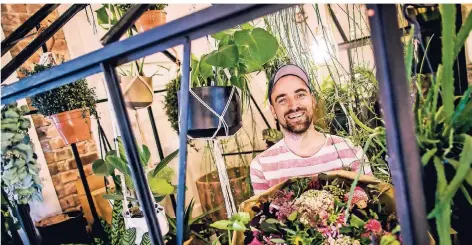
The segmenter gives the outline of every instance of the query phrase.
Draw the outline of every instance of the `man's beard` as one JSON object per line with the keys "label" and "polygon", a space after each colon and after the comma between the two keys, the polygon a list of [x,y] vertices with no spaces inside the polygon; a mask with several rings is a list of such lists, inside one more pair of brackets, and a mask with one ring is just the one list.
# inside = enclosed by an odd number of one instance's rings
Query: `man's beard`
{"label": "man's beard", "polygon": [[288,131],[294,134],[302,134],[306,132],[311,125],[313,120],[313,115],[308,115],[308,111],[305,109],[298,108],[295,110],[291,110],[286,113],[285,116],[291,113],[295,113],[300,111],[304,111],[305,115],[304,116],[305,120],[302,121],[295,124],[292,124],[288,122],[287,117],[284,117],[286,124],[280,123],[281,127]]}

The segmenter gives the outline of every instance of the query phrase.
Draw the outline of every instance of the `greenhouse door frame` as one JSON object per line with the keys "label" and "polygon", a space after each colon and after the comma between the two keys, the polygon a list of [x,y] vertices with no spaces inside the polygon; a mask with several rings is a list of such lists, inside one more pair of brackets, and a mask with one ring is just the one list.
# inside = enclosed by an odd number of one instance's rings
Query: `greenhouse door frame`
{"label": "greenhouse door frame", "polygon": [[[215,33],[292,6],[294,4],[233,4],[221,5],[217,4],[138,35],[110,44],[105,47],[44,71],[22,79],[17,82],[3,87],[1,93],[3,105],[64,85],[97,73],[103,72],[116,118],[123,141],[137,195],[142,207],[149,230],[150,237],[154,245],[164,245],[154,209],[152,197],[140,162],[135,139],[115,70],[116,66],[183,44],[184,48],[181,88],[180,95],[182,99],[180,107],[181,117],[179,141],[180,145],[177,204],[177,244],[183,244],[183,213],[185,202],[186,167],[187,159],[187,124],[188,110],[191,41]],[[405,244],[428,245],[428,240],[421,176],[421,167],[416,143],[414,139],[413,120],[410,110],[404,110],[400,108],[410,108],[407,100],[408,92],[402,54],[403,54],[397,22],[395,5],[366,5],[375,14],[369,17],[381,93],[381,97],[387,129],[388,146],[393,179],[396,189],[396,201],[402,228],[402,239]]]}

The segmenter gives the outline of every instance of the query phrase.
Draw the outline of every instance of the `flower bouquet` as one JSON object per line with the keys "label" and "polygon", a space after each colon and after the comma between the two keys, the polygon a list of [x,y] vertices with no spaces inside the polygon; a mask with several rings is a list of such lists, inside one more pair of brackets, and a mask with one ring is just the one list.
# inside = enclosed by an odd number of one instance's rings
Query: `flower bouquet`
{"label": "flower bouquet", "polygon": [[[394,188],[389,184],[382,182],[372,176],[360,175],[357,184],[353,186],[357,173],[346,171],[334,171],[311,177],[290,179],[273,187],[263,194],[251,198],[240,205],[240,212],[228,221],[221,222],[214,227],[234,231],[232,244],[249,244],[254,245],[271,244],[304,244],[336,245],[347,244],[364,245],[371,244],[394,245],[401,244],[400,228],[395,214],[394,199]],[[243,217],[247,215],[248,219],[239,219],[236,217]],[[351,195],[351,187],[354,190]],[[222,223],[227,227],[221,227]]]}

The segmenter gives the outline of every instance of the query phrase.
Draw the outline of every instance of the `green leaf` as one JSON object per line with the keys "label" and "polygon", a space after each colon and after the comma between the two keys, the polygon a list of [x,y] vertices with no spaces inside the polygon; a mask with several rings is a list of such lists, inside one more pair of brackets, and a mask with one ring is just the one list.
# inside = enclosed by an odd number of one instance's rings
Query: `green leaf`
{"label": "green leaf", "polygon": [[219,67],[227,68],[235,66],[236,62],[238,61],[239,57],[238,49],[236,45],[229,45],[223,47],[218,50],[214,51],[209,54],[208,55],[205,60],[208,64]]}
{"label": "green leaf", "polygon": [[233,225],[232,226],[232,230],[241,231],[243,231],[247,230],[247,229],[243,222],[239,221],[234,221]]}
{"label": "green leaf", "polygon": [[142,149],[143,148],[141,152],[140,153],[140,158],[143,166],[146,167],[148,164],[151,157],[151,154],[148,147],[146,145],[142,145]]}
{"label": "green leaf", "polygon": [[225,36],[229,35],[233,35],[235,33],[236,29],[226,29],[228,30],[221,31],[211,35],[211,37],[212,37],[217,40],[222,40]]}
{"label": "green leaf", "polygon": [[290,221],[293,221],[297,218],[298,214],[298,212],[297,211],[293,211],[288,217],[289,222]]}
{"label": "green leaf", "polygon": [[344,234],[348,234],[353,231],[352,230],[349,226],[344,226],[339,229],[340,233]]}
{"label": "green leaf", "polygon": [[265,30],[261,28],[256,28],[252,30],[244,30],[235,32],[234,36],[235,42],[238,46],[248,45],[249,49],[250,56],[261,66],[265,64],[275,56],[278,49],[278,43],[275,37]]}
{"label": "green leaf", "polygon": [[241,24],[240,27],[244,30],[250,30],[254,29],[254,26],[248,23],[243,23],[245,24]]}
{"label": "green leaf", "polygon": [[231,217],[231,219],[229,220],[235,221],[239,221],[245,224],[249,223],[250,219],[250,214],[245,212],[239,212],[235,214]]}
{"label": "green leaf", "polygon": [[171,183],[175,173],[173,169],[169,167],[166,166],[154,176],[152,172],[148,172],[147,176],[148,178],[149,179],[154,178],[163,179]]}
{"label": "green leaf", "polygon": [[130,171],[126,163],[122,159],[115,155],[108,155],[105,160],[109,163],[111,164],[111,166],[117,169],[121,172],[126,175],[130,175]]}
{"label": "green leaf", "polygon": [[163,195],[172,194],[175,188],[164,179],[153,178],[148,180],[149,181],[149,185],[152,192],[155,193]]}
{"label": "green leaf", "polygon": [[125,232],[122,239],[122,245],[133,245],[135,244],[136,236],[136,228],[130,228],[125,231]]}
{"label": "green leaf", "polygon": [[161,161],[155,168],[152,173],[152,176],[156,176],[163,168],[167,166],[170,161],[171,161],[178,155],[179,149],[176,150],[163,159]]}
{"label": "green leaf", "polygon": [[355,215],[353,214],[351,214],[350,225],[356,228],[360,228],[364,226],[365,224],[365,222]]}
{"label": "green leaf", "polygon": [[[444,187],[445,178],[445,174],[441,173],[444,177],[442,175],[440,180],[438,175],[438,190],[444,190],[438,192],[439,196],[439,205],[437,202],[434,210],[428,215],[428,219],[438,215],[445,215],[441,209],[448,205],[450,206],[452,199],[468,175],[471,167],[472,161],[472,136],[463,134],[464,140],[463,148],[460,156],[459,165],[456,171],[455,175],[447,187]],[[441,182],[441,186],[439,186],[439,182]],[[439,169],[443,172],[443,170]]]}
{"label": "green leaf", "polygon": [[216,228],[216,229],[225,230],[230,230],[232,226],[233,222],[228,220],[220,220],[211,224],[210,226]]}
{"label": "green leaf", "polygon": [[106,162],[102,159],[97,159],[99,160],[95,160],[92,164],[92,171],[93,171],[95,175],[100,176],[107,176],[109,172],[107,166]]}
{"label": "green leaf", "polygon": [[263,221],[266,222],[268,224],[278,224],[281,222],[276,219],[272,218],[269,218]]}
{"label": "green leaf", "polygon": [[285,240],[278,238],[274,238],[270,240],[272,242],[278,244],[285,244],[286,243]]}
{"label": "green leaf", "polygon": [[119,136],[118,138],[117,136],[118,146],[118,152],[120,157],[122,161],[126,163],[127,161],[126,153],[124,147],[121,136]]}
{"label": "green leaf", "polygon": [[443,71],[441,81],[441,93],[443,101],[444,107],[444,112],[448,121],[451,117],[454,110],[454,78],[453,74],[454,54],[455,43],[456,33],[456,27],[455,23],[456,19],[456,8],[454,4],[441,4],[439,8],[441,13],[442,21],[442,31],[441,35],[442,49],[442,61]]}
{"label": "green leaf", "polygon": [[431,158],[431,156],[432,158],[437,151],[437,148],[434,148],[429,150],[421,157],[421,161],[424,167],[425,166],[429,163],[429,162]]}
{"label": "green leaf", "polygon": [[152,244],[150,239],[149,232],[147,232],[143,234],[142,239],[140,245],[150,245]]}
{"label": "green leaf", "polygon": [[213,71],[212,66],[207,63],[206,61],[207,55],[203,55],[198,65],[200,76],[204,79],[206,79],[210,77],[213,77]]}
{"label": "green leaf", "polygon": [[410,30],[409,37],[409,39],[405,47],[405,53],[406,53],[404,58],[405,60],[405,68],[407,80],[409,83],[411,80],[412,75],[411,73],[413,57],[413,49],[414,31],[415,27],[414,24]]}

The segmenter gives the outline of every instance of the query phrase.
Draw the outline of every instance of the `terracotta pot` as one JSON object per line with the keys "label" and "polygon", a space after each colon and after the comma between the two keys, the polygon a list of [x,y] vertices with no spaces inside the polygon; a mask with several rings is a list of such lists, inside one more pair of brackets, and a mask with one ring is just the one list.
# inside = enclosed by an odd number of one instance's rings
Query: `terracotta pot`
{"label": "terracotta pot", "polygon": [[52,115],[51,118],[59,133],[63,139],[66,144],[71,144],[90,139],[91,135],[91,129],[90,112],[88,109],[84,111],[81,109],[75,109],[75,110],[63,112],[58,114]]}
{"label": "terracotta pot", "polygon": [[153,28],[157,27],[166,23],[166,12],[162,10],[149,10],[145,12],[136,20],[135,24],[139,32],[144,32]]}
{"label": "terracotta pot", "polygon": [[124,95],[126,106],[135,109],[144,108],[149,106],[152,104],[154,95],[152,79],[151,77],[137,76],[120,76],[121,89]]}
{"label": "terracotta pot", "polygon": [[[210,215],[215,221],[218,220],[227,219],[226,209],[224,203],[224,199],[217,171],[215,171],[199,178],[196,182],[196,184],[203,212],[205,213],[220,208],[219,210]],[[248,167],[237,167],[228,169],[228,175],[234,199],[235,199],[235,204],[238,205],[251,196],[250,188],[250,183],[248,175]]]}
{"label": "terracotta pot", "polygon": [[[109,202],[109,201],[104,198],[102,194],[106,194],[106,189],[103,177],[97,176],[95,175],[91,175],[86,177],[91,193],[96,210],[99,216],[104,219],[107,223],[111,225],[112,217],[112,207]],[[84,215],[87,221],[91,228],[93,224],[93,218],[89,204],[86,196],[82,181],[81,179],[76,179],[75,183],[77,191],[77,196],[81,204]]]}

